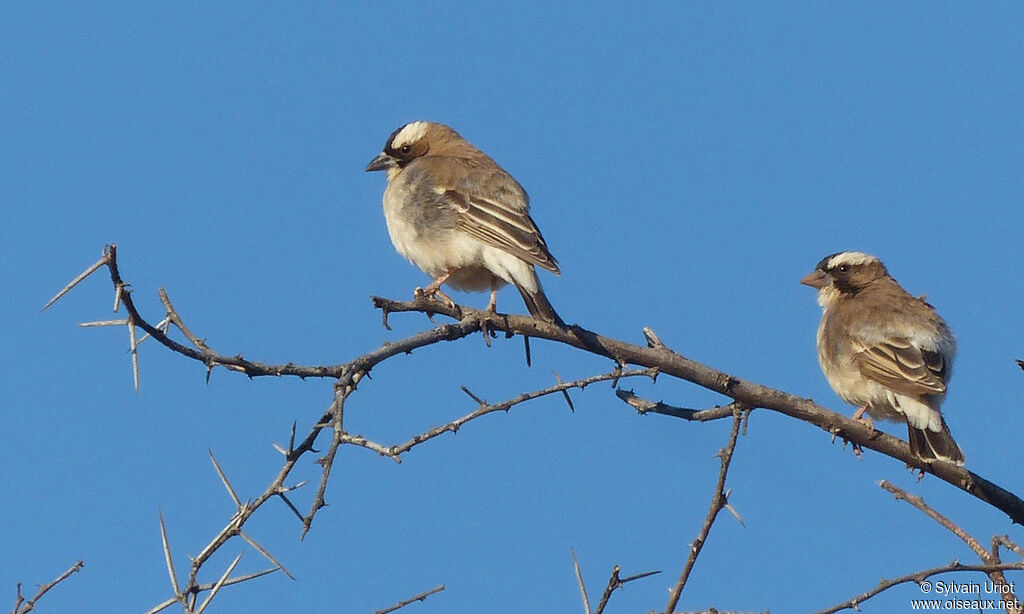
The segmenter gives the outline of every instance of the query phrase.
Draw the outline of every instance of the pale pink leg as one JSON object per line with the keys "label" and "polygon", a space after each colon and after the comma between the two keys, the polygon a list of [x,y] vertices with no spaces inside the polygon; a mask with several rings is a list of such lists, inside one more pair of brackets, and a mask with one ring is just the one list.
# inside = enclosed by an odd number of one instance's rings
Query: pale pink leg
{"label": "pale pink leg", "polygon": [[869,417],[864,415],[868,408],[868,405],[863,405],[852,415],[852,419],[862,422],[867,426],[873,431],[875,430],[873,420]]}

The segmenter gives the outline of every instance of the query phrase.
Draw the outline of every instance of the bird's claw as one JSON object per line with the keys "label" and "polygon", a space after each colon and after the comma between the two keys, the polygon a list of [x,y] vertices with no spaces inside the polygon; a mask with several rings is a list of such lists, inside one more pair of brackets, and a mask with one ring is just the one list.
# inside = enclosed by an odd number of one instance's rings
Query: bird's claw
{"label": "bird's claw", "polygon": [[414,288],[414,300],[418,301],[423,300],[437,300],[441,302],[451,309],[456,309],[456,303],[448,296],[436,288],[429,288],[425,289],[421,287]]}

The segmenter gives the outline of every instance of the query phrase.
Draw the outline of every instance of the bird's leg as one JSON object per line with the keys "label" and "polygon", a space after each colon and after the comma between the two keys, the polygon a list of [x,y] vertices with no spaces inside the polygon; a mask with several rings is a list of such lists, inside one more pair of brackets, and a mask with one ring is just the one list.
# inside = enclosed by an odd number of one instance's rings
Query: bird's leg
{"label": "bird's leg", "polygon": [[443,302],[447,303],[450,307],[454,308],[455,304],[452,299],[440,291],[440,287],[446,282],[455,269],[450,269],[435,279],[425,288],[416,288],[414,291],[414,298],[424,297],[426,298],[439,297]]}
{"label": "bird's leg", "polygon": [[490,298],[487,307],[487,311],[491,313],[496,313],[496,305],[498,286],[497,278],[493,278],[491,282],[491,287]]}
{"label": "bird's leg", "polygon": [[874,431],[875,429],[873,421],[870,417],[864,415],[868,408],[867,403],[859,408],[852,416],[852,419],[864,423],[870,430]]}
{"label": "bird's leg", "polygon": [[[491,314],[496,314],[496,302],[498,286],[498,282],[497,278],[492,278],[490,285],[491,285],[491,290],[489,302],[487,306],[487,312]],[[481,329],[486,343],[489,348],[491,346],[490,337],[494,336],[494,332],[490,328],[486,320],[481,321]]]}

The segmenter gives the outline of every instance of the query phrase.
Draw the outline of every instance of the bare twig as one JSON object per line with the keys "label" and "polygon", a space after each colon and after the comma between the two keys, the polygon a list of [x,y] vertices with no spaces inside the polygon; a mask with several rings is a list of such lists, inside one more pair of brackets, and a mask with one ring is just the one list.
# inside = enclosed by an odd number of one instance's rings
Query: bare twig
{"label": "bare twig", "polygon": [[948,565],[924,570],[889,580],[883,578],[875,588],[864,592],[848,600],[817,612],[814,614],[833,614],[848,609],[859,610],[859,606],[868,599],[896,586],[912,582],[920,584],[929,578],[938,575],[953,572],[980,572],[988,574],[998,571],[1017,570],[1024,570],[1024,562],[1011,564],[987,565],[962,565],[957,560]]}
{"label": "bare twig", "polygon": [[666,347],[658,335],[649,327],[643,327],[642,331],[649,347],[655,349],[665,349]]}
{"label": "bare twig", "polygon": [[993,537],[994,550],[997,545],[1001,545],[1011,550],[1024,559],[1024,548],[1022,548],[1012,541],[1008,535],[1002,535]]}
{"label": "bare twig", "polygon": [[[27,600],[22,596],[21,589],[21,583],[17,583],[17,589],[16,602],[11,614],[26,614],[34,610],[39,599],[43,597],[50,590],[73,574],[81,570],[84,565],[83,561],[79,560],[54,580],[41,586],[33,597]],[[59,298],[59,294],[51,303]]]}
{"label": "bare twig", "polygon": [[423,602],[427,597],[445,590],[445,585],[444,584],[399,602],[391,607],[376,611],[375,614],[388,614],[413,603],[418,601]]}
{"label": "bare twig", "polygon": [[[998,538],[993,538],[993,546],[991,551],[986,549],[980,542],[960,526],[925,503],[922,497],[912,494],[885,480],[881,480],[879,486],[892,494],[898,500],[903,500],[924,513],[962,540],[981,560],[983,564],[993,566],[1001,563],[998,553]],[[1003,588],[1002,596],[1007,601],[1019,603],[1012,589],[1013,584],[1007,581],[1004,574],[1000,571],[993,571],[989,575],[994,584]],[[1020,614],[1020,607],[1006,607],[1008,614]]]}
{"label": "bare twig", "polygon": [[613,592],[623,586],[627,583],[647,577],[661,573],[660,570],[649,571],[624,578],[619,578],[620,566],[615,564],[608,583],[595,611],[594,614],[602,614]]}
{"label": "bare twig", "polygon": [[683,419],[691,421],[698,421],[703,422],[725,418],[732,416],[736,405],[735,403],[703,410],[690,409],[677,407],[660,402],[652,402],[639,397],[631,390],[617,389],[616,394],[621,400],[633,407],[640,414],[654,413]]}
{"label": "bare twig", "polygon": [[981,543],[954,522],[926,504],[922,497],[910,493],[886,480],[880,480],[879,486],[893,495],[895,499],[905,501],[930,517],[959,538],[984,561],[990,554]]}
{"label": "bare twig", "polygon": [[463,389],[481,405],[476,410],[462,417],[418,435],[399,445],[391,446],[384,454],[395,458],[408,451],[413,447],[447,432],[455,433],[466,423],[485,415],[496,412],[507,411],[514,406],[541,397],[557,393],[563,393],[568,390],[576,388],[582,389],[593,383],[626,377],[635,377],[642,376],[654,378],[656,371],[651,369],[641,369],[622,371],[617,369],[608,373],[560,383],[543,389],[521,394],[516,397],[497,403],[488,403]]}
{"label": "bare twig", "polygon": [[670,592],[670,597],[664,614],[672,614],[679,600],[682,591],[710,532],[712,526],[718,514],[728,502],[725,484],[727,474],[737,442],[742,416],[741,408],[737,407],[734,410],[732,427],[727,445],[719,452],[720,464],[719,474],[709,511],[697,537],[690,545],[690,553],[676,585]]}

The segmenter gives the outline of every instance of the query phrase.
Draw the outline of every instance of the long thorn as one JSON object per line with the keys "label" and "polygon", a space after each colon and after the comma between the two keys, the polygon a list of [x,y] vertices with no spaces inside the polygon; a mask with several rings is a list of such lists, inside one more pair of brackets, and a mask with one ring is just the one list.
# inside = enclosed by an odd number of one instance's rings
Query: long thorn
{"label": "long thorn", "polygon": [[242,510],[242,503],[234,490],[220,466],[211,449],[208,450],[211,460],[214,465],[218,475],[236,506],[238,510]]}
{"label": "long thorn", "polygon": [[87,277],[100,268],[109,262],[109,256],[105,249],[103,256],[96,262],[76,277],[63,288],[41,308],[40,312],[44,311],[48,308]]}
{"label": "long thorn", "polygon": [[136,327],[134,321],[129,317],[128,325],[131,349],[131,353],[134,385],[136,393],[138,394],[140,390],[139,373],[139,367],[137,347]]}
{"label": "long thorn", "polygon": [[254,548],[258,551],[273,564],[277,566],[286,576],[293,580],[295,579],[293,575],[271,554],[257,542],[242,531],[240,529],[239,535]]}
{"label": "long thorn", "polygon": [[213,587],[210,593],[201,605],[196,612],[196,614],[201,614],[217,594],[228,578],[230,574],[238,564],[241,558],[243,553],[239,552],[238,554]]}
{"label": "long thorn", "polygon": [[584,608],[585,614],[591,614],[591,608],[586,590],[577,556],[574,549],[570,548],[573,561],[576,578],[578,583]]}
{"label": "long thorn", "polygon": [[164,519],[161,511],[159,515],[161,535],[167,567],[176,598],[180,600],[182,596],[174,567],[167,534]]}

